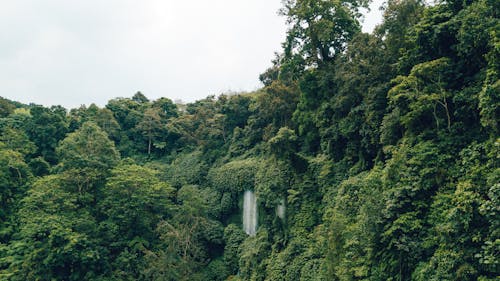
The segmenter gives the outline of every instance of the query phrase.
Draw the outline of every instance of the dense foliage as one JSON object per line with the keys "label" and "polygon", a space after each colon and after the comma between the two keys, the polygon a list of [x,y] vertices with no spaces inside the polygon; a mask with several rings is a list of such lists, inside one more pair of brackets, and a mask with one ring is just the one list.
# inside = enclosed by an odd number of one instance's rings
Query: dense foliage
{"label": "dense foliage", "polygon": [[[384,6],[384,20],[371,35],[360,31],[360,10],[369,2],[353,0],[334,1],[286,0],[280,13],[288,19],[289,27],[282,51],[260,78],[265,86],[254,93],[214,96],[182,106],[164,98],[152,101],[139,92],[131,98],[113,98],[103,109],[93,104],[68,111],[60,106],[23,105],[0,97],[0,280],[270,280],[498,280],[500,273],[500,4],[494,0],[444,0],[428,5],[418,0],[389,0]],[[256,236],[248,236],[242,229],[242,194],[252,189],[258,197],[259,227]],[[287,214],[278,216],[277,205],[285,206]]]}

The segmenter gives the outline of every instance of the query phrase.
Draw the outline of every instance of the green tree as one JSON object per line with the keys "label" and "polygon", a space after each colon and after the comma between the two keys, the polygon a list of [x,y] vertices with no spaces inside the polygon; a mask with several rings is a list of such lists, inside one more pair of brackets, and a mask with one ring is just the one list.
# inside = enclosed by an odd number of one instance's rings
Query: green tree
{"label": "green tree", "polygon": [[31,119],[28,121],[27,128],[27,133],[30,138],[38,148],[37,155],[43,156],[47,162],[54,164],[58,161],[55,153],[55,149],[60,141],[65,137],[68,130],[68,123],[65,109],[59,106],[54,106],[50,108],[46,108],[41,106],[35,106],[30,108]]}
{"label": "green tree", "polygon": [[424,4],[423,1],[417,0],[406,0],[402,1],[396,0],[389,0],[383,7],[383,22],[375,29],[375,33],[379,36],[384,36],[385,38],[384,42],[388,49],[388,53],[393,61],[397,60],[400,54],[400,50],[404,48],[410,48],[409,43],[405,38],[406,34],[410,29],[413,26],[421,19],[424,8]]}
{"label": "green tree", "polygon": [[432,115],[436,130],[444,127],[451,132],[452,119],[450,91],[446,89],[447,84],[446,77],[453,75],[449,73],[450,65],[450,61],[445,57],[440,59],[415,65],[409,75],[406,77],[399,76],[392,81],[396,84],[388,93],[389,101],[393,108],[398,107],[403,114],[401,117],[401,122],[410,133],[417,134],[425,130],[430,122],[429,117]]}
{"label": "green tree", "polygon": [[160,118],[159,109],[153,108],[148,108],[144,113],[142,120],[135,127],[140,133],[144,135],[147,140],[147,152],[149,156],[151,154],[152,146],[155,138],[159,136],[162,129],[163,125]]}
{"label": "green tree", "polygon": [[229,271],[231,275],[236,275],[238,272],[238,268],[239,258],[241,254],[239,246],[245,240],[246,236],[245,232],[243,231],[241,227],[234,224],[229,224],[224,230],[224,238],[225,242],[224,253],[224,262]]}
{"label": "green tree", "polygon": [[75,195],[66,189],[68,184],[63,177],[56,175],[44,177],[36,181],[23,200],[18,215],[20,226],[18,231],[7,249],[7,258],[3,260],[10,266],[6,270],[0,271],[0,275],[7,280],[84,280],[95,279],[106,263],[106,259],[94,236],[96,228],[95,221],[88,211],[80,208]]}
{"label": "green tree", "polygon": [[171,214],[172,202],[174,191],[168,184],[159,180],[156,171],[125,161],[113,169],[101,194],[97,207],[102,220],[99,224],[102,237],[102,242],[109,252],[112,275],[121,280],[137,280],[141,275],[141,270],[145,265],[144,256],[148,249],[155,249],[157,242],[157,237],[155,233],[155,229],[160,221],[166,218]]}
{"label": "green tree", "polygon": [[87,109],[84,105],[77,109],[72,109],[70,112],[70,116],[71,120],[70,124],[70,128],[76,129],[80,127],[85,122],[91,121],[98,125],[101,129],[105,131],[112,140],[118,141],[120,136],[119,137],[120,126],[113,115],[113,112],[107,108],[100,108],[94,104],[91,104]]}
{"label": "green tree", "polygon": [[[0,215],[0,243],[6,243],[15,230],[15,219],[14,215],[25,192],[32,177],[30,169],[24,161],[23,155],[18,152],[6,148],[2,142],[0,142]],[[0,269],[3,267],[0,263]]]}
{"label": "green tree", "polygon": [[344,50],[347,42],[361,29],[356,18],[359,17],[358,8],[367,6],[368,1],[326,1],[304,0],[286,0],[284,4],[281,14],[287,17],[287,22],[290,27],[287,33],[287,39],[284,44],[285,56],[285,60],[292,58],[295,54],[304,58],[307,65],[314,65],[319,66],[326,62],[330,62]]}
{"label": "green tree", "polygon": [[491,39],[489,42],[491,50],[486,55],[488,66],[486,72],[486,79],[484,80],[483,87],[479,95],[479,106],[481,118],[481,125],[491,128],[492,132],[498,135],[499,127],[498,121],[500,118],[499,106],[500,102],[500,48],[500,35],[493,29],[490,33]]}
{"label": "green tree", "polygon": [[256,235],[257,236],[249,237],[241,244],[240,249],[241,253],[239,263],[240,275],[243,280],[265,280],[265,268],[266,266],[265,261],[266,257],[270,254],[271,246],[269,239],[269,233],[263,229],[259,229]]}
{"label": "green tree", "polygon": [[15,106],[11,101],[2,97],[0,97],[0,117],[6,117],[12,113],[14,112]]}
{"label": "green tree", "polygon": [[35,144],[31,141],[27,135],[23,130],[8,126],[0,127],[0,142],[2,142],[5,148],[17,151],[23,155],[27,156],[34,153],[36,150]]}
{"label": "green tree", "polygon": [[60,160],[60,162],[57,167],[58,172],[64,174],[73,183],[76,193],[80,194],[85,197],[90,196],[90,198],[84,199],[94,201],[96,188],[102,186],[109,170],[116,164],[120,157],[118,152],[115,148],[114,144],[103,130],[94,123],[88,122],[82,125],[80,129],[70,134],[62,141],[56,150]]}
{"label": "green tree", "polygon": [[58,154],[61,162],[60,167],[63,170],[75,168],[91,168],[102,171],[110,168],[114,166],[119,158],[119,154],[116,150],[112,141],[110,141],[106,133],[94,123],[88,122],[82,125],[80,129],[68,135],[60,144],[57,149]]}
{"label": "green tree", "polygon": [[[206,265],[208,256],[207,250],[205,247],[206,240],[220,239],[219,243],[222,243],[222,227],[218,227],[210,222],[206,217],[207,205],[206,199],[202,197],[197,187],[188,185],[181,188],[178,193],[177,199],[180,203],[171,220],[164,220],[159,223],[157,228],[157,232],[160,236],[161,246],[157,251],[152,251],[148,252],[147,260],[150,264],[145,268],[144,272],[147,277],[157,280],[203,280],[203,276],[198,275],[202,265]],[[218,234],[211,238],[209,234],[215,229]]]}
{"label": "green tree", "polygon": [[228,219],[238,208],[238,199],[245,190],[254,190],[255,186],[255,175],[260,166],[257,159],[249,158],[250,159],[239,160],[235,160],[218,167],[214,167],[209,171],[208,178],[210,180],[211,186],[219,195],[218,202],[220,205],[220,216],[222,220]]}

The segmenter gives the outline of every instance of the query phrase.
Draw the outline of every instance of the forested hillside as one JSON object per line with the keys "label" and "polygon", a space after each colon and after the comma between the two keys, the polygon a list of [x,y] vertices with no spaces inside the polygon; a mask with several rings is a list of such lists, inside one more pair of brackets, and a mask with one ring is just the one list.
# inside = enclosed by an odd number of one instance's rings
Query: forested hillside
{"label": "forested hillside", "polygon": [[[367,0],[285,0],[281,12],[289,26],[284,44],[269,68],[259,76],[265,86],[257,92],[215,96],[184,105],[176,104],[166,98],[151,100],[139,92],[129,98],[111,99],[103,108],[92,105],[69,110],[59,106],[46,107],[0,99],[0,280],[364,280],[498,280],[500,273],[500,21],[498,0],[446,0],[429,5],[417,0],[389,0],[384,7],[384,20],[371,35],[360,31],[360,9],[367,6]],[[243,229],[243,208],[247,208],[247,194],[256,196],[256,207]]]}

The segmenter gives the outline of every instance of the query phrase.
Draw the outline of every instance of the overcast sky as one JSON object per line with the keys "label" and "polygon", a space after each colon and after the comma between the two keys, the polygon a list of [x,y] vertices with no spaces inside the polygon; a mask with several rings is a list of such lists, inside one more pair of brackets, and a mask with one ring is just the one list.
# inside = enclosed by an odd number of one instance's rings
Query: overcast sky
{"label": "overcast sky", "polygon": [[[250,91],[261,87],[258,77],[271,63],[275,51],[279,51],[286,32],[285,19],[276,14],[281,5],[280,0],[91,0],[80,1],[58,0],[17,0],[13,1],[1,1],[0,16],[0,96],[25,103],[32,102],[45,105],[61,104],[69,109],[94,102],[102,107],[109,99],[117,97],[130,97],[139,90],[152,100],[161,97],[191,101],[211,95],[231,91]],[[378,8],[383,0],[376,0],[372,5],[372,12],[366,17],[363,30],[371,31],[381,18]]]}

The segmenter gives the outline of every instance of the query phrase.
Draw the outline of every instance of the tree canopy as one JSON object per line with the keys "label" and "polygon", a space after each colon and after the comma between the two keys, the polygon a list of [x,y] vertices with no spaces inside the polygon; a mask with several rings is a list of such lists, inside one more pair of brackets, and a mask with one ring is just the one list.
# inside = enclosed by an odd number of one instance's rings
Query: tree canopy
{"label": "tree canopy", "polygon": [[[94,104],[73,109],[28,105],[0,98],[0,280],[229,280],[275,281],[362,280],[379,281],[434,280],[497,280],[500,276],[500,196],[499,77],[500,69],[499,6],[496,0],[438,1],[430,4],[417,0],[389,0],[383,5],[384,19],[371,35],[360,31],[361,12],[369,1],[285,0],[280,13],[288,22],[287,36],[270,67],[260,77],[264,87],[253,92],[221,94],[186,104],[176,104],[167,98],[151,99],[139,91],[130,98],[113,98],[102,108]],[[250,204],[257,220],[255,232],[246,233],[242,226],[244,209]],[[256,195],[256,201],[245,202],[244,193]]]}

